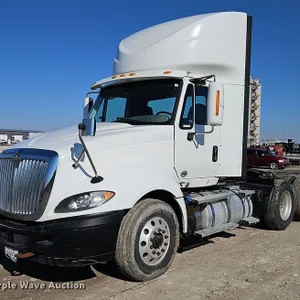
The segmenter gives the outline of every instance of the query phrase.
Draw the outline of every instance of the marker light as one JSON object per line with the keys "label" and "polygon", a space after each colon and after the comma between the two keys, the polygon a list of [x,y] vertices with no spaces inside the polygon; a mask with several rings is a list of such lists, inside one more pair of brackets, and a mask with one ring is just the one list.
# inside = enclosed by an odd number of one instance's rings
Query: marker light
{"label": "marker light", "polygon": [[171,71],[164,71],[163,74],[171,74]]}
{"label": "marker light", "polygon": [[216,95],[216,116],[220,115],[219,114],[220,106],[220,92],[221,91],[217,90]]}

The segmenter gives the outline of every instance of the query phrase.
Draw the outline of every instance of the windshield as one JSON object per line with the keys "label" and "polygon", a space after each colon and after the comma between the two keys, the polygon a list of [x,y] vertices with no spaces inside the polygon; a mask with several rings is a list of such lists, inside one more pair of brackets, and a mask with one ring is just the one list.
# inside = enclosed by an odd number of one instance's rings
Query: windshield
{"label": "windshield", "polygon": [[172,124],[174,118],[175,108],[180,88],[181,80],[171,79],[163,79],[159,80],[154,80],[136,81],[109,86],[102,88],[91,111],[90,116],[91,118],[95,117],[96,122],[123,122],[131,124]]}

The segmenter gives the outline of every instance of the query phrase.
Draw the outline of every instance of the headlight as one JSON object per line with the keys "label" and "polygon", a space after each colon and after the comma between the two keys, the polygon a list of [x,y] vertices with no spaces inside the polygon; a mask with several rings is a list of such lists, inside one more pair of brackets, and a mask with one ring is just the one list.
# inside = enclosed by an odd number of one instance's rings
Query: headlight
{"label": "headlight", "polygon": [[94,191],[96,192],[91,192],[72,196],[61,201],[55,209],[55,213],[61,213],[79,211],[94,208],[99,206],[103,204],[112,198],[115,194],[114,192],[108,191]]}
{"label": "headlight", "polygon": [[280,159],[279,158],[278,162],[282,163],[286,161],[284,159]]}

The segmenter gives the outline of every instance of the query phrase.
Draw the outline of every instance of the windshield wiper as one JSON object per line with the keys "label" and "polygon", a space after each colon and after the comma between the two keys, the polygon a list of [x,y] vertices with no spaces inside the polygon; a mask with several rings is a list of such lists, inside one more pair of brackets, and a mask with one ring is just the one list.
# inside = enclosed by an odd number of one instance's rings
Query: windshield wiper
{"label": "windshield wiper", "polygon": [[117,120],[113,121],[116,122],[121,122],[130,124],[134,125],[135,124],[143,124],[144,122],[137,120],[132,119],[123,117],[117,117]]}

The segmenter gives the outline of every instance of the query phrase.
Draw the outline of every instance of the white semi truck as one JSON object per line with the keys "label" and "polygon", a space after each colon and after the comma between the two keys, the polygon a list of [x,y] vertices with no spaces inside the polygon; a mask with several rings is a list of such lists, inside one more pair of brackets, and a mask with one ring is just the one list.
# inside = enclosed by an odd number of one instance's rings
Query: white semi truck
{"label": "white semi truck", "polygon": [[[268,229],[283,230],[290,224],[299,205],[299,181],[296,176],[288,180],[277,179],[260,172],[246,172],[251,44],[251,17],[244,13],[234,12],[225,12],[192,16],[172,21],[148,28],[132,35],[121,41],[114,63],[114,76],[93,83],[84,103],[82,122],[78,126],[47,133],[16,145],[0,153],[0,243],[6,256],[15,262],[21,259],[57,266],[77,266],[90,265],[114,260],[122,272],[130,278],[139,281],[146,281],[162,275],[169,268],[178,249],[180,241],[194,235],[204,238],[219,232],[263,221]],[[95,102],[91,97],[94,93]]]}

